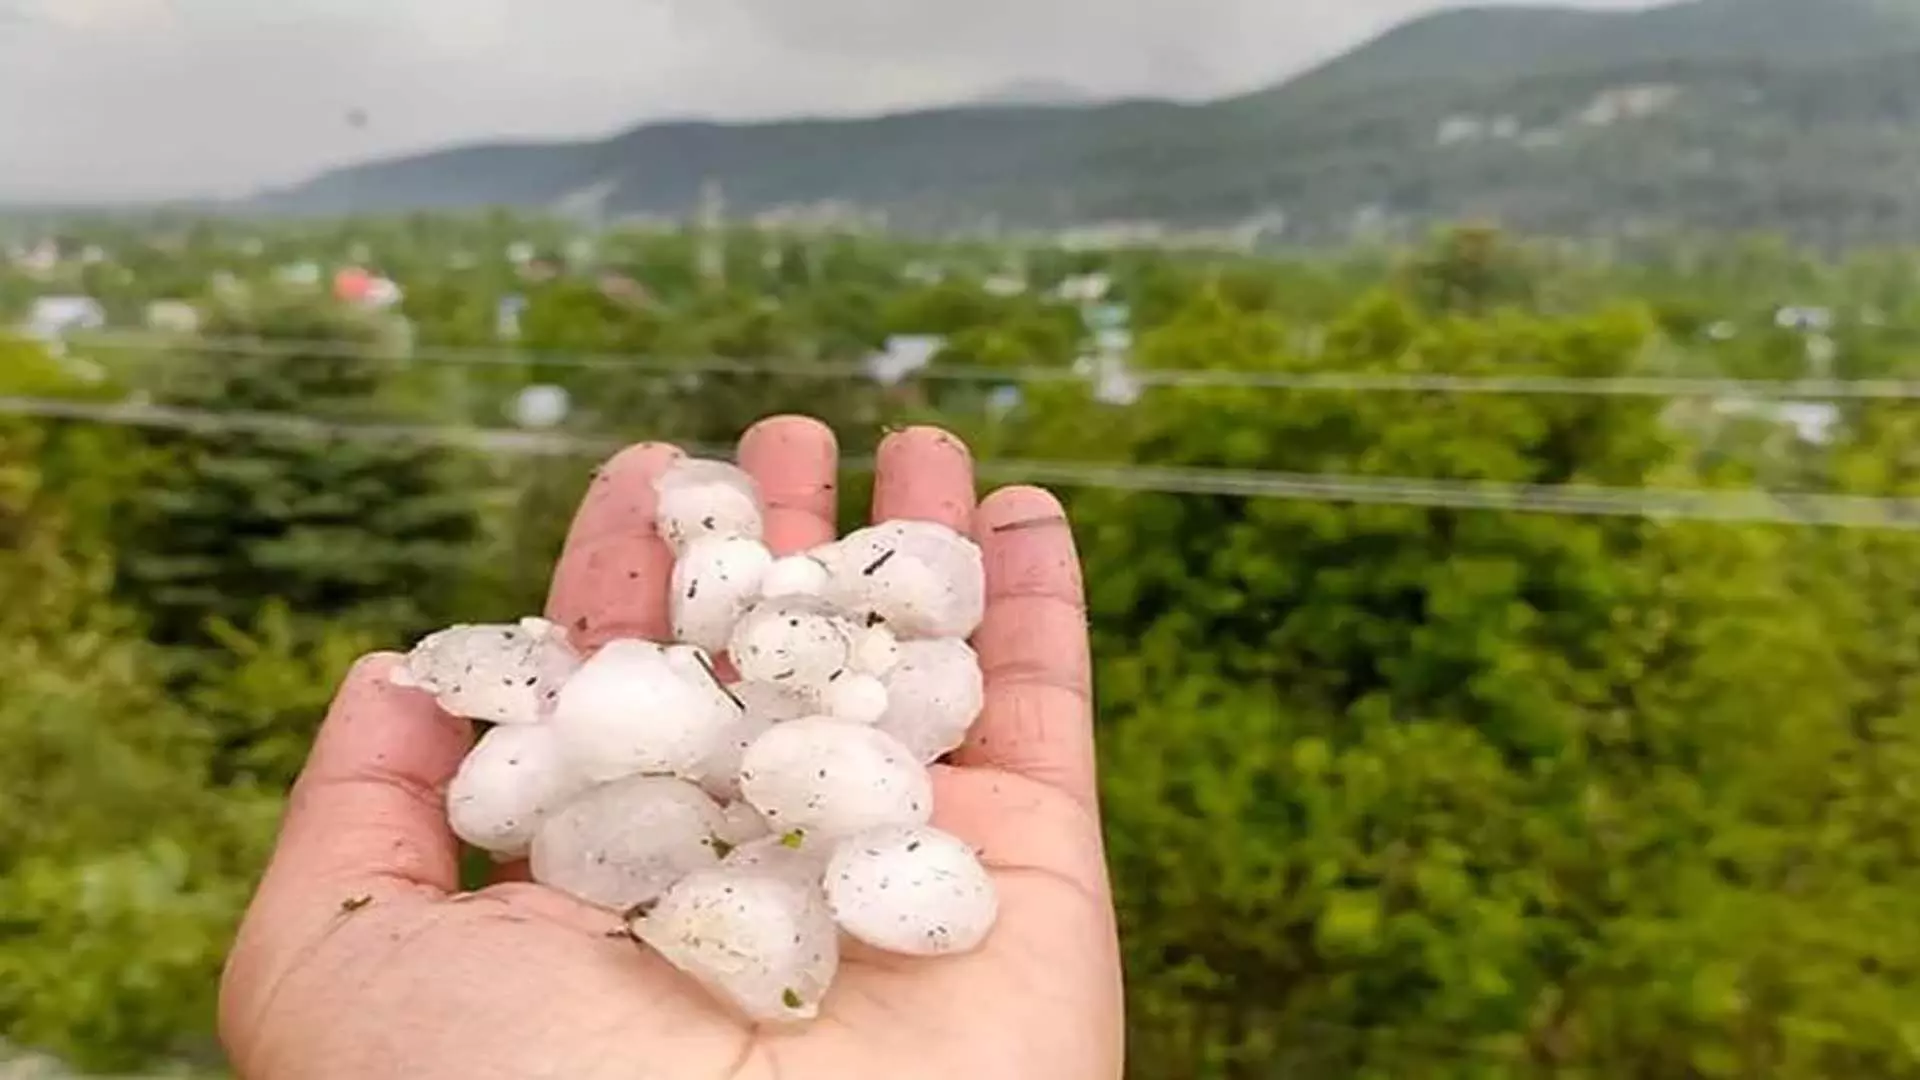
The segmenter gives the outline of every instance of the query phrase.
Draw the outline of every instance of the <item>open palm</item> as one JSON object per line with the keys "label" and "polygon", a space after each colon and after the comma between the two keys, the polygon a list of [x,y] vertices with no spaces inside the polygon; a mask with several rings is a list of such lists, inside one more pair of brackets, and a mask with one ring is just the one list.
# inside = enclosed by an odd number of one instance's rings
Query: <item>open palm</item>
{"label": "open palm", "polygon": [[[368,657],[348,676],[293,793],[278,848],[235,944],[222,989],[222,1033],[237,1071],[248,1080],[564,1078],[568,1080],[867,1080],[1109,1080],[1121,1073],[1121,978],[1095,796],[1087,642],[1079,567],[1063,509],[1048,493],[1028,488],[1004,489],[975,506],[972,460],[958,439],[931,428],[894,434],[880,448],[874,519],[930,519],[973,533],[985,550],[990,601],[975,643],[987,675],[987,706],[967,745],[935,773],[937,824],[981,850],[1001,894],[1001,920],[978,953],[921,961],[850,947],[818,1020],[802,1030],[758,1030],[735,1018],[656,956],[618,934],[618,916],[525,881],[524,868],[503,868],[500,882],[474,893],[457,892],[458,844],[445,825],[444,790],[474,738],[470,726],[386,680],[396,656]],[[653,480],[678,451],[651,444],[626,450],[601,469],[575,521],[555,576],[548,614],[589,648],[617,637],[664,637],[671,553],[653,532]],[[740,461],[762,486],[770,547],[787,554],[832,540],[838,458],[831,432],[811,420],[785,417],[761,423],[741,441]]]}

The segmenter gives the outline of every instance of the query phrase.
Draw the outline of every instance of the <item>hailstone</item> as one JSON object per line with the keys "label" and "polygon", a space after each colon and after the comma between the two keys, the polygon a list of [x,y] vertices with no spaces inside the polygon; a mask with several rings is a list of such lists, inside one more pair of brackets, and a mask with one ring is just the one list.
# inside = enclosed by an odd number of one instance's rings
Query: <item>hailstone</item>
{"label": "hailstone", "polygon": [[710,869],[692,873],[670,888],[655,906],[630,920],[631,933],[748,1019],[764,1023],[789,1023],[814,1018],[832,981],[839,961],[837,933],[819,889],[805,887],[781,876],[739,869]]}
{"label": "hailstone", "polygon": [[817,555],[802,554],[780,558],[775,561],[764,575],[761,592],[763,599],[800,598],[817,598],[824,592],[828,579],[828,568]]}
{"label": "hailstone", "polygon": [[777,722],[764,712],[747,708],[738,712],[735,718],[729,722],[714,748],[689,774],[710,796],[723,801],[731,801],[739,798],[738,771],[747,748]]}
{"label": "hailstone", "polygon": [[504,859],[526,856],[536,831],[548,814],[587,786],[587,782],[565,762],[550,726],[537,724],[497,726],[484,735],[464,760],[448,788],[448,815],[452,831],[466,842]]}
{"label": "hailstone", "polygon": [[774,723],[803,718],[816,713],[815,703],[808,696],[789,687],[774,683],[741,681],[731,685],[730,690],[749,715]]}
{"label": "hailstone", "polygon": [[727,649],[734,626],[760,596],[762,580],[774,560],[769,550],[757,540],[740,538],[706,538],[687,545],[673,568],[670,590],[671,623],[674,639],[716,653]]}
{"label": "hailstone", "polygon": [[985,600],[984,556],[977,544],[951,529],[931,521],[891,521],[855,532],[824,550],[830,576],[824,596],[834,606],[863,622],[882,621],[903,638],[964,638],[971,635],[983,619]]}
{"label": "hailstone", "polygon": [[888,691],[885,684],[873,675],[849,673],[831,681],[820,695],[822,711],[831,718],[864,724],[876,723],[888,709]]}
{"label": "hailstone", "polygon": [[514,625],[461,625],[437,632],[421,640],[389,677],[395,685],[433,693],[441,708],[452,715],[499,724],[537,723],[551,712],[562,686],[581,665],[581,659],[568,644],[565,629],[545,620],[530,617]]}
{"label": "hailstone", "polygon": [[767,682],[803,695],[818,694],[834,676],[848,669],[854,627],[849,621],[816,602],[797,597],[759,603],[740,620],[732,635],[729,654],[742,677],[748,681]]}
{"label": "hailstone", "polygon": [[971,539],[936,523],[891,520],[805,553],[776,559],[763,542],[764,514],[754,480],[724,461],[681,460],[656,480],[658,532],[676,552],[670,595],[671,644],[618,639],[583,659],[561,627],[535,618],[510,626],[459,626],[421,640],[391,680],[432,693],[453,714],[496,723],[468,755],[448,788],[447,818],[457,836],[503,860],[527,856],[535,882],[626,915],[629,933],[753,1022],[787,1024],[816,1016],[839,965],[839,933],[896,954],[931,957],[979,948],[998,916],[992,880],[970,848],[930,826],[933,792],[928,764],[960,745],[984,705],[980,659],[964,641],[983,620],[984,556]]}
{"label": "hailstone", "polygon": [[701,651],[685,646],[666,647],[639,640],[617,640],[604,646],[563,686],[550,722],[569,761],[590,780],[605,781],[638,774],[696,777],[703,762],[720,750],[742,709],[719,682]]}
{"label": "hailstone", "polygon": [[997,918],[998,904],[992,880],[974,852],[957,838],[928,826],[892,826],[865,833],[840,843],[828,863],[825,880],[826,899],[834,921],[853,937],[885,951],[914,956],[935,956],[972,951],[984,941]]}
{"label": "hailstone", "polygon": [[900,661],[901,647],[896,635],[882,622],[857,631],[853,640],[851,652],[851,666],[856,672],[876,676],[885,676]]}
{"label": "hailstone", "polygon": [[715,834],[727,848],[737,849],[772,836],[772,831],[765,821],[751,805],[743,801],[726,803],[722,808],[723,828]]}
{"label": "hailstone", "polygon": [[720,857],[715,840],[727,826],[722,809],[695,786],[675,779],[642,776],[620,780],[591,789],[548,816],[536,831],[531,848],[531,872],[535,881],[599,906],[622,911],[653,901],[686,874],[717,865]]}
{"label": "hailstone", "polygon": [[706,537],[761,539],[764,526],[758,487],[747,473],[730,463],[691,458],[678,461],[656,479],[658,532],[676,552],[682,555],[691,544]]}
{"label": "hailstone", "polygon": [[742,793],[776,831],[798,830],[808,838],[832,838],[851,835],[885,825],[926,823],[932,811],[931,779],[924,765],[896,739],[870,726],[817,717],[777,724],[750,747],[742,761],[740,780]]}
{"label": "hailstone", "polygon": [[836,848],[829,842],[808,838],[798,830],[788,833],[755,838],[738,846],[722,860],[722,868],[763,873],[784,878],[808,887],[820,887],[830,858]]}
{"label": "hailstone", "polygon": [[902,642],[900,662],[884,677],[887,707],[876,727],[901,741],[922,763],[930,763],[961,745],[984,706],[984,682],[978,655],[965,642],[947,639]]}

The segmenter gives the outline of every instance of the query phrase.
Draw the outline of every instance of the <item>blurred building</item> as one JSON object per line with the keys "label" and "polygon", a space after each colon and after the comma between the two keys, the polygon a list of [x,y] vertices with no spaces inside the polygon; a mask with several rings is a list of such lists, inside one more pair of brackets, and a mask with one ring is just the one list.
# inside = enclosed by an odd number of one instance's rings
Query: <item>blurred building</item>
{"label": "blurred building", "polygon": [[198,332],[201,323],[199,311],[190,303],[176,300],[163,300],[150,303],[146,309],[144,323],[148,329],[163,333],[180,334],[192,334]]}
{"label": "blurred building", "polygon": [[107,323],[106,311],[100,302],[89,296],[53,296],[36,299],[31,306],[21,329],[29,337],[42,342],[55,343],[70,334],[103,329]]}
{"label": "blurred building", "polygon": [[865,367],[873,380],[887,386],[896,385],[911,375],[925,369],[947,344],[946,338],[938,335],[896,335],[888,339],[881,351],[869,357]]}

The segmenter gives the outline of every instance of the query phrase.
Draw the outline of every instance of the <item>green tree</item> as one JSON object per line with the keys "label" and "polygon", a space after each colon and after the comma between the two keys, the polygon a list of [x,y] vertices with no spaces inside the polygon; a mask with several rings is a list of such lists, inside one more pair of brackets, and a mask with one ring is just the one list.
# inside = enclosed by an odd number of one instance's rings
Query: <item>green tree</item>
{"label": "green tree", "polygon": [[[1801,603],[1791,538],[1773,530],[1446,509],[1077,491],[1071,500],[1086,556],[1102,694],[1110,843],[1134,981],[1133,1064],[1139,1075],[1394,1077],[1920,1076],[1920,1059],[1898,1019],[1920,1005],[1907,981],[1858,975],[1920,963],[1920,933],[1896,918],[1897,846],[1871,868],[1860,851],[1913,833],[1896,812],[1820,826],[1843,764],[1864,752],[1847,705],[1848,665],[1834,630]],[[1112,423],[1090,427],[1084,390],[1037,393],[1009,453],[1368,476],[1655,486],[1683,481],[1690,452],[1653,403],[1619,400],[1164,391]],[[1628,311],[1565,318],[1426,316],[1392,294],[1363,300],[1332,327],[1320,355],[1291,357],[1284,323],[1205,295],[1142,343],[1142,362],[1170,366],[1611,375],[1636,364],[1651,324]]]}

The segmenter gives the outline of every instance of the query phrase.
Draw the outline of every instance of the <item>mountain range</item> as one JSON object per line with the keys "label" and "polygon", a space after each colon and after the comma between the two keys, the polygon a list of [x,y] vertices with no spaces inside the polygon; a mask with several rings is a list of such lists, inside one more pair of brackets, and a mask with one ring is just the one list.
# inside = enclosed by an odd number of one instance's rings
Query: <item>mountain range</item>
{"label": "mountain range", "polygon": [[1920,0],[1688,0],[1626,13],[1550,6],[1458,8],[1411,21],[1309,72],[1252,93],[1196,104],[1157,101],[1083,102],[1067,87],[1021,85],[964,106],[852,120],[648,124],[600,141],[478,145],[346,168],[255,199],[252,210],[303,214],[507,206],[585,211],[606,217],[690,215],[716,189],[731,216],[859,215],[912,229],[1131,227],[1263,229],[1294,242],[1329,242],[1471,216],[1556,235],[1631,234],[1648,230],[1771,230],[1834,245],[1920,237]]}

